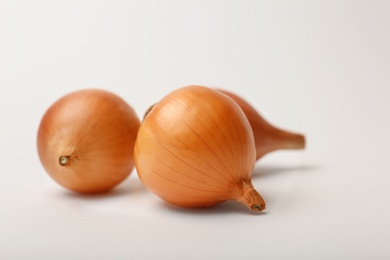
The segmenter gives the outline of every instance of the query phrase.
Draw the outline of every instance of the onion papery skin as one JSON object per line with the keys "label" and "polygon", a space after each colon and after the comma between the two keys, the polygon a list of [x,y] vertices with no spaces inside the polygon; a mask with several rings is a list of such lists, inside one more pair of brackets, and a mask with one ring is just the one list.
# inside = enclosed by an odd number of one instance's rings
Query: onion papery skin
{"label": "onion papery skin", "polygon": [[255,153],[254,138],[248,121],[239,106],[231,99],[213,89],[200,86],[188,86],[173,91],[157,103],[153,107],[146,115],[140,127],[135,147],[135,163],[138,175],[145,186],[165,201],[175,205],[186,207],[206,207],[214,205],[226,200],[238,200],[253,210],[260,211],[266,207],[264,201],[254,189],[250,179],[255,163]]}
{"label": "onion papery skin", "polygon": [[305,149],[306,143],[304,135],[280,129],[274,126],[268,122],[246,101],[244,99],[233,93],[222,89],[218,89],[218,90],[231,98],[238,104],[245,114],[252,128],[254,136],[256,149],[256,160],[260,159],[265,155],[273,151],[280,150]]}
{"label": "onion papery skin", "polygon": [[47,173],[58,183],[69,190],[82,193],[92,193],[108,191],[128,177],[134,167],[134,146],[140,122],[133,109],[122,99],[116,95],[107,91],[95,89],[86,89],[70,93],[64,96],[57,101],[47,110],[42,119],[38,131],[37,144],[39,157],[42,164]]}

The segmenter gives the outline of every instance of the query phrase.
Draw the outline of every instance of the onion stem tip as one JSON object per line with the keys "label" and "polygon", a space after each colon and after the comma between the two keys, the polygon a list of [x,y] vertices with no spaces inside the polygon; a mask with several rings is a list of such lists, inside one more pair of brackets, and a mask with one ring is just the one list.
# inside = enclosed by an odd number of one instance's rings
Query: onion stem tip
{"label": "onion stem tip", "polygon": [[69,166],[70,162],[70,156],[65,156],[63,155],[59,157],[59,164],[62,166]]}
{"label": "onion stem tip", "polygon": [[260,212],[265,209],[265,207],[261,205],[257,204],[252,204],[251,206],[251,210]]}

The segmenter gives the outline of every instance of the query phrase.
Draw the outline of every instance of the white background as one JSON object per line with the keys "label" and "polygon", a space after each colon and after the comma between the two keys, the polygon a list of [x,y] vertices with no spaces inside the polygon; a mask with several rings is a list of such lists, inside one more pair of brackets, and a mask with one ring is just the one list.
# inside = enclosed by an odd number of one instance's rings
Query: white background
{"label": "white background", "polygon": [[[0,259],[223,259],[360,259],[390,259],[390,169],[389,165],[390,125],[390,1],[129,1],[0,1]],[[307,138],[307,149],[303,151],[283,151],[272,153],[257,162],[253,178],[254,185],[268,203],[265,214],[255,215],[236,202],[227,202],[211,209],[195,210],[180,209],[167,205],[143,187],[135,172],[117,188],[106,194],[88,196],[71,193],[58,185],[44,172],[36,152],[36,134],[42,114],[58,98],[71,91],[88,87],[107,89],[123,97],[141,117],[147,107],[175,89],[190,84],[198,84],[231,90],[248,100],[271,122],[280,127],[304,133]]]}

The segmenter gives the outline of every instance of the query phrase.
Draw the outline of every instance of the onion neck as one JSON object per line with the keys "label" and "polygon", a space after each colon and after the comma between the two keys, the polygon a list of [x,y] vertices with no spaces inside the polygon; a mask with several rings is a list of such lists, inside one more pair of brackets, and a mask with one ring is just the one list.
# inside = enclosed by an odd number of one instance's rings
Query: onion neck
{"label": "onion neck", "polygon": [[234,199],[240,202],[250,209],[255,212],[259,212],[265,209],[266,208],[266,204],[265,202],[261,196],[254,188],[251,182],[252,181],[243,181],[242,183],[240,195],[236,198]]}
{"label": "onion neck", "polygon": [[147,115],[148,115],[155,105],[156,103],[152,105],[151,105],[145,112],[143,116],[143,121],[145,119]]}
{"label": "onion neck", "polygon": [[254,130],[254,134],[256,147],[256,160],[268,153],[277,150],[299,150],[305,148],[305,136],[296,133],[290,132],[272,127],[270,127],[265,130],[261,129]]}

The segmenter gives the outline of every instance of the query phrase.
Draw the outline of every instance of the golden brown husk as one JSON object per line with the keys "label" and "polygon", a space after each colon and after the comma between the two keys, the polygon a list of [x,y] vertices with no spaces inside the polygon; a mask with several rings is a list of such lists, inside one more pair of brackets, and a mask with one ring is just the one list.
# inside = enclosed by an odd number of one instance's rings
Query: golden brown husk
{"label": "golden brown husk", "polygon": [[253,135],[248,121],[241,109],[234,101],[217,91],[210,88],[198,86],[189,86],[173,91],[156,104],[144,119],[139,130],[135,148],[135,163],[138,174],[144,185],[165,201],[179,206],[190,207],[205,207],[214,205],[226,200],[234,199],[243,203],[251,209],[257,211],[264,209],[266,205],[260,195],[256,197],[254,190],[249,188],[250,176],[254,166],[256,154]]}
{"label": "golden brown husk", "polygon": [[136,137],[140,122],[132,108],[123,100],[114,94],[101,90],[89,89],[74,92],[62,97],[47,110],[41,121],[38,132],[37,142],[39,158],[48,174],[57,182],[66,188],[77,192],[90,193],[107,191],[125,179],[130,173],[134,167],[133,152]]}

